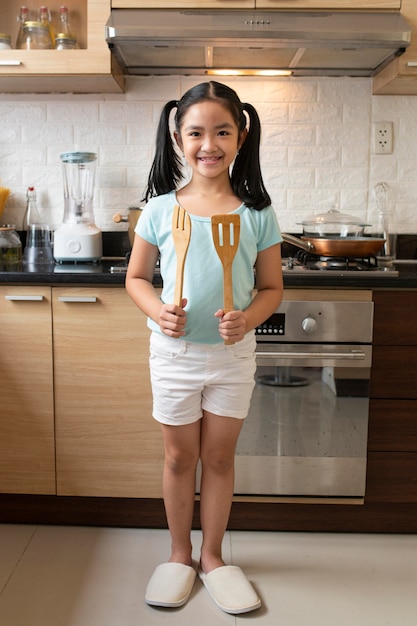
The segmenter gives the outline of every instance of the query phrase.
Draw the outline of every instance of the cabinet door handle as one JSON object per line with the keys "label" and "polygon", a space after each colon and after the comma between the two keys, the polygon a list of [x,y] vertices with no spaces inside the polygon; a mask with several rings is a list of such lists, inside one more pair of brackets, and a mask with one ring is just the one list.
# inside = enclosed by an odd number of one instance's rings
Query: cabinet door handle
{"label": "cabinet door handle", "polygon": [[22,62],[19,60],[0,60],[0,66],[17,66],[22,65]]}
{"label": "cabinet door handle", "polygon": [[17,295],[11,294],[13,295],[5,295],[5,300],[12,301],[43,301],[44,297],[43,295]]}
{"label": "cabinet door handle", "polygon": [[59,302],[74,303],[93,303],[97,302],[97,297],[93,296],[59,296],[58,299]]}

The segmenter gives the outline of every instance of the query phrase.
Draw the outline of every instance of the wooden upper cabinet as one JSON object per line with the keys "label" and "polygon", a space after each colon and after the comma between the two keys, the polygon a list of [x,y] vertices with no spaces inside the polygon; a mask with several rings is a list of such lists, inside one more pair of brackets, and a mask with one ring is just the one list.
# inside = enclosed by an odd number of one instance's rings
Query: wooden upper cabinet
{"label": "wooden upper cabinet", "polygon": [[[71,24],[80,46],[80,50],[0,50],[0,91],[5,92],[21,93],[28,92],[38,93],[61,92],[89,93],[108,92],[122,92],[124,88],[124,77],[116,66],[105,40],[105,24],[110,14],[111,7],[110,0],[72,0],[66,4],[69,8]],[[2,31],[11,35],[13,49],[15,45],[19,26],[16,19],[22,4],[21,0],[9,0],[0,3],[0,20]],[[48,0],[46,4],[51,12],[54,26],[59,25],[60,6],[66,3],[62,0]],[[40,7],[29,3],[28,8],[35,13]]]}
{"label": "wooden upper cabinet", "polygon": [[269,10],[270,9],[319,9],[350,10],[399,10],[401,7],[401,0],[255,0],[256,8]]}
{"label": "wooden upper cabinet", "polygon": [[416,0],[402,0],[401,13],[406,19],[410,25],[412,30],[412,40],[411,44],[403,55],[399,57],[377,75],[373,81],[373,91],[374,95],[417,95],[417,4]]}
{"label": "wooden upper cabinet", "polygon": [[229,9],[254,8],[265,10],[278,9],[325,9],[350,10],[354,9],[361,10],[371,9],[378,10],[399,10],[401,6],[401,0],[201,0],[199,1],[193,0],[112,0],[111,4],[113,8],[150,8],[154,9],[163,8],[198,8],[202,9],[209,8]]}
{"label": "wooden upper cabinet", "polygon": [[210,9],[214,8],[221,9],[242,9],[255,8],[255,0],[199,0],[201,1],[191,0],[111,0],[112,8],[139,8],[156,9],[165,8],[176,9],[187,8]]}

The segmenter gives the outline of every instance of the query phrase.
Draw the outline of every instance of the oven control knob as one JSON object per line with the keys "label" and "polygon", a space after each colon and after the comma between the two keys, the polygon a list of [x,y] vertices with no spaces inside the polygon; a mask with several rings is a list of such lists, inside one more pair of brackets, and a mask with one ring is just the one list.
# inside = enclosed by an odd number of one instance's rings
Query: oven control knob
{"label": "oven control knob", "polygon": [[314,333],[316,331],[317,327],[317,322],[313,317],[309,316],[305,317],[307,318],[304,318],[301,324],[302,328],[305,333],[309,335]]}

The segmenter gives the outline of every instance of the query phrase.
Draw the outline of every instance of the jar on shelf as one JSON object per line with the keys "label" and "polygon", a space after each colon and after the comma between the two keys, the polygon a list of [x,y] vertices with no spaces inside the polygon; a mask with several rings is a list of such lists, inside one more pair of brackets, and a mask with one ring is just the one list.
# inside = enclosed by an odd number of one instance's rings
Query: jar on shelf
{"label": "jar on shelf", "polygon": [[55,50],[70,50],[79,49],[79,46],[77,42],[76,38],[69,34],[60,33],[55,36]]}
{"label": "jar on shelf", "polygon": [[10,35],[4,33],[0,33],[0,50],[5,49],[11,49],[11,39]]}
{"label": "jar on shelf", "polygon": [[8,225],[6,226],[0,226],[0,269],[1,271],[17,269],[21,263],[22,257],[22,246],[20,238],[13,226]]}
{"label": "jar on shelf", "polygon": [[29,21],[24,24],[22,30],[22,37],[18,44],[19,49],[53,49],[53,44],[49,28],[47,26],[35,21]]}

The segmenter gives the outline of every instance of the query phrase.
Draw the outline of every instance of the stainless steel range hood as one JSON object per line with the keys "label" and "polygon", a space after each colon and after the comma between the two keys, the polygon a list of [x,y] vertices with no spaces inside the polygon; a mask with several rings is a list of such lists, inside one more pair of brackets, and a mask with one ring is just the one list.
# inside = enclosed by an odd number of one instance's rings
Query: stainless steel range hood
{"label": "stainless steel range hood", "polygon": [[301,12],[221,10],[181,10],[113,9],[105,28],[108,45],[127,75],[166,74],[213,74],[218,70],[227,70],[236,74],[250,74],[262,70],[266,73],[276,70],[288,70],[295,76],[373,76],[397,56],[403,53],[411,40],[411,30],[405,19],[398,12]]}

